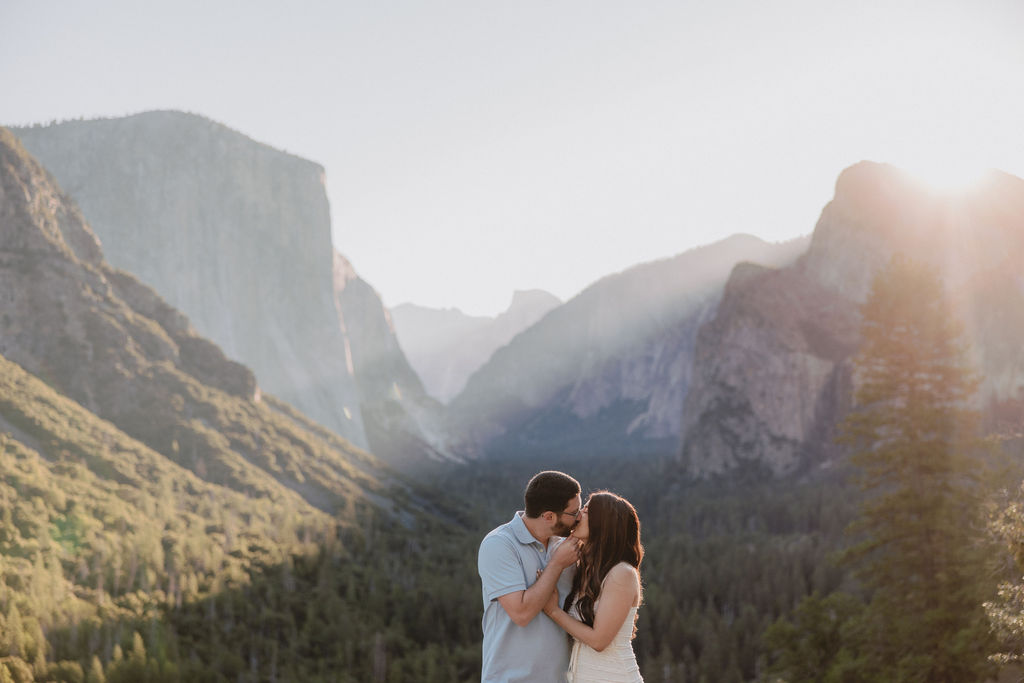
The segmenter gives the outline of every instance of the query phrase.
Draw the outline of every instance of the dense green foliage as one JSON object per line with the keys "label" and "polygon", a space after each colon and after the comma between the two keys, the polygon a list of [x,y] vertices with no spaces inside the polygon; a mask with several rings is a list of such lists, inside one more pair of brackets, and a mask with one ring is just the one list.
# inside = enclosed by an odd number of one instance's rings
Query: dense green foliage
{"label": "dense green foliage", "polygon": [[380,491],[379,506],[363,498],[329,516],[295,496],[254,497],[202,480],[58,394],[14,364],[0,359],[0,622],[0,673],[18,680],[63,681],[325,680],[440,681],[472,680],[480,659],[474,644],[475,602],[462,599],[464,582],[439,583],[432,577],[469,575],[471,568],[459,546],[460,527],[426,511],[434,504],[409,486]]}
{"label": "dense green foliage", "polygon": [[[1000,664],[1021,665],[1024,661],[1024,484],[1009,490],[1005,490],[995,497],[988,509],[988,527],[994,541],[1005,550],[1004,556],[997,556],[993,574],[1002,577],[996,596],[984,605],[998,642],[998,648],[992,659]],[[1024,461],[1024,430],[1016,429],[1015,436],[1004,440],[1003,449],[1012,453],[1015,461]],[[1024,428],[1024,410],[1018,415]]]}
{"label": "dense green foliage", "polygon": [[[723,481],[695,482],[684,477],[675,459],[592,458],[562,461],[557,466],[580,480],[585,493],[607,488],[625,496],[636,506],[642,525],[642,538],[647,552],[642,568],[645,595],[634,646],[645,681],[713,682],[756,680],[764,672],[766,651],[761,642],[762,631],[813,591],[830,592],[841,587],[844,574],[826,559],[844,543],[844,531],[857,505],[856,494],[849,491],[840,472],[805,480],[780,480],[754,476]],[[485,532],[509,519],[522,505],[522,490],[532,473],[553,465],[549,460],[486,462],[472,468],[454,468],[439,475],[437,486],[453,493],[478,521],[470,549],[475,560],[476,547]],[[479,582],[474,572],[472,588],[478,611]]]}

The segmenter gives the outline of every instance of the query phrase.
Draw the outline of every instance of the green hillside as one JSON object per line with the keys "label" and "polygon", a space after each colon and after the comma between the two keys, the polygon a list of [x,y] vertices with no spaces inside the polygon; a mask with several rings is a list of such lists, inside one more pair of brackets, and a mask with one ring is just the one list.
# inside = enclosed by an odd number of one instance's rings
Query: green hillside
{"label": "green hillside", "polygon": [[459,601],[430,583],[430,576],[465,574],[463,553],[444,544],[459,534],[403,500],[410,495],[388,493],[394,513],[354,498],[339,514],[326,514],[290,491],[257,498],[205,481],[67,399],[13,363],[0,358],[0,599],[0,650],[10,651],[6,668],[37,680],[84,680],[76,672],[103,669],[107,680],[233,680],[244,670],[255,680],[370,680],[375,665],[397,673],[407,666],[438,669],[446,674],[417,680],[461,680],[475,667],[476,651],[453,652],[430,643],[475,627],[475,614],[444,614],[459,607]]}

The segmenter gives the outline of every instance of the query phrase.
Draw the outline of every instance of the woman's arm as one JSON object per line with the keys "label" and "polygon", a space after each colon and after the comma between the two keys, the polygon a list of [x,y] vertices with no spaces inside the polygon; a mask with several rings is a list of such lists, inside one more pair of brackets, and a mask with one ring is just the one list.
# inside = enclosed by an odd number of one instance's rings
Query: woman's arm
{"label": "woman's arm", "polygon": [[548,601],[543,611],[562,628],[575,638],[597,651],[602,651],[612,642],[628,615],[630,609],[638,602],[639,592],[639,583],[636,571],[628,564],[618,564],[610,570],[604,581],[601,591],[599,604],[595,614],[593,627],[588,626],[568,614],[557,605],[557,597]]}

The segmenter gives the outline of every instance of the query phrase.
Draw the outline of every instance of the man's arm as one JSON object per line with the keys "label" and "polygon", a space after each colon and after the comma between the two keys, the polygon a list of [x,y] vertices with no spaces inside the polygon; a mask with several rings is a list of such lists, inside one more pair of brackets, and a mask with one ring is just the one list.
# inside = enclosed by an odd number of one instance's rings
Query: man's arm
{"label": "man's arm", "polygon": [[577,539],[569,538],[560,545],[535,583],[526,589],[508,593],[497,598],[502,607],[517,626],[525,627],[542,610],[549,597],[556,589],[557,581],[563,570],[574,564],[577,557]]}

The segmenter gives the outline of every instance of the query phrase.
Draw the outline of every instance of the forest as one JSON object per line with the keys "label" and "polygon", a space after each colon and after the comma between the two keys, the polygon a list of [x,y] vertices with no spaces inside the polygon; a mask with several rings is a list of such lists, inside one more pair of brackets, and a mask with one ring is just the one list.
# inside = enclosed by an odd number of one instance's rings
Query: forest
{"label": "forest", "polygon": [[685,477],[675,456],[486,460],[422,472],[416,480],[396,475],[371,498],[351,500],[331,514],[283,496],[250,495],[202,480],[84,409],[11,362],[0,363],[0,683],[34,681],[340,681],[452,683],[478,681],[480,661],[480,588],[475,554],[482,535],[521,508],[523,486],[536,470],[558,468],[578,478],[587,493],[608,488],[632,500],[642,520],[644,601],[634,645],[645,681],[660,682],[984,680],[1016,662],[1024,650],[1024,592],[1020,580],[1024,543],[1020,423],[995,423],[969,408],[974,382],[934,279],[912,267],[894,266],[866,306],[860,408],[844,424],[851,457],[775,479],[753,466],[725,478],[694,480]]}

